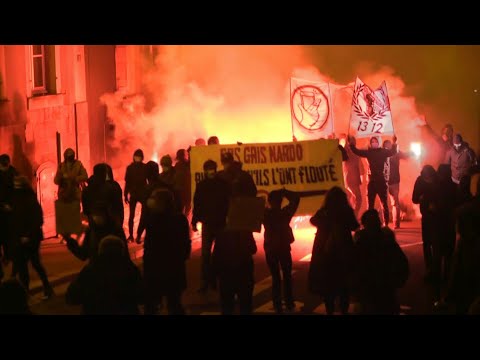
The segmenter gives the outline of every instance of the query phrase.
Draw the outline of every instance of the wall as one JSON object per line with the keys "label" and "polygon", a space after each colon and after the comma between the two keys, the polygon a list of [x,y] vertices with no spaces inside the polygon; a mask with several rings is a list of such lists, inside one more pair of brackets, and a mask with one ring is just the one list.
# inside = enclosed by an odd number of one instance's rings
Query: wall
{"label": "wall", "polygon": [[107,161],[106,156],[105,132],[106,130],[106,106],[100,103],[100,96],[108,92],[114,92],[116,88],[115,59],[115,46],[99,45],[85,45],[86,73],[86,88],[88,107],[90,146],[90,157],[92,165],[101,162]]}

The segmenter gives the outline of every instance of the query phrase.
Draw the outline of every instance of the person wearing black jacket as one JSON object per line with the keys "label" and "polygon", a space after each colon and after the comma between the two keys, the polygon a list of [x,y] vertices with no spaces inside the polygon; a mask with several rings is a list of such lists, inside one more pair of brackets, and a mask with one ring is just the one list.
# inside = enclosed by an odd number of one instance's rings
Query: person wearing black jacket
{"label": "person wearing black jacket", "polygon": [[[295,306],[292,287],[292,268],[291,245],[295,240],[292,229],[290,225],[291,220],[298,208],[300,200],[300,196],[297,193],[284,189],[271,192],[268,197],[268,202],[270,207],[266,209],[264,217],[264,247],[266,259],[268,265],[272,276],[272,299],[275,311],[279,314],[283,312],[281,296],[281,288],[280,267],[283,275],[283,282],[284,298],[286,309],[290,311],[294,309]],[[288,199],[288,205],[282,208],[281,206],[283,198]]]}
{"label": "person wearing black jacket", "polygon": [[105,165],[107,169],[107,174],[106,183],[110,185],[112,190],[112,201],[111,206],[112,214],[115,218],[119,225],[123,227],[124,219],[124,207],[122,199],[122,190],[120,185],[114,178],[113,171],[110,165],[106,164]]}
{"label": "person wearing black jacket", "polygon": [[[393,200],[392,206],[395,211],[394,228],[396,229],[400,228],[400,217],[401,213],[399,196],[400,182],[400,160],[410,158],[410,153],[406,153],[398,150],[396,154],[388,158],[386,164],[386,172],[388,179],[388,191]],[[392,143],[389,139],[383,142],[383,147],[388,150],[392,150]],[[397,139],[394,135],[393,143],[396,144]]]}
{"label": "person wearing black jacket", "polygon": [[53,289],[49,282],[45,269],[41,263],[40,254],[40,244],[43,239],[42,224],[43,226],[43,214],[42,209],[33,190],[26,177],[16,176],[14,182],[14,190],[12,194],[11,229],[14,267],[18,270],[20,281],[28,292],[30,280],[28,266],[29,261],[38,274],[42,282],[44,290],[44,298],[50,298],[53,294]]}
{"label": "person wearing black jacket", "polygon": [[209,287],[216,290],[216,282],[213,274],[211,262],[211,253],[213,244],[219,233],[223,231],[228,210],[229,196],[228,183],[217,176],[217,164],[212,160],[207,160],[203,166],[206,177],[197,184],[194,196],[194,201],[192,221],[192,228],[196,233],[198,221],[202,223],[202,259],[201,286],[198,292],[206,292]]}
{"label": "person wearing black jacket", "polygon": [[427,272],[425,280],[432,280],[436,274],[433,259],[439,257],[438,252],[440,249],[439,244],[438,223],[438,204],[439,198],[438,177],[434,168],[430,165],[425,165],[415,183],[412,195],[412,203],[420,205],[420,211],[422,215],[421,224],[422,222],[422,238],[423,244],[424,260]]}
{"label": "person wearing black jacket", "polygon": [[100,202],[107,205],[110,215],[113,216],[121,227],[123,224],[123,212],[118,208],[123,207],[121,188],[119,193],[119,184],[110,180],[106,181],[109,179],[109,165],[101,163],[94,166],[93,170],[93,174],[87,181],[88,186],[84,190],[82,193],[82,204],[83,212],[88,218],[90,215],[91,207],[95,205],[95,203]]}
{"label": "person wearing black jacket", "polygon": [[[2,154],[0,157],[0,259],[6,262],[11,260],[11,247],[10,234],[11,198],[14,186],[14,179],[18,174],[17,170],[10,164],[10,158],[8,154]],[[0,264],[0,282],[3,277],[3,273],[2,264]]]}
{"label": "person wearing black jacket", "polygon": [[109,210],[109,205],[99,201],[91,206],[89,214],[89,226],[85,233],[84,241],[81,245],[67,234],[63,235],[67,242],[67,248],[78,258],[83,261],[93,259],[98,256],[98,252],[100,241],[105,237],[109,235],[114,235],[127,242],[123,229],[114,219]]}
{"label": "person wearing black jacket", "polygon": [[[221,308],[224,315],[229,315],[234,313],[235,303],[235,295],[237,295],[240,308],[240,314],[247,315],[253,312],[254,266],[253,256],[257,250],[256,242],[251,231],[245,231],[229,230],[221,233],[216,239],[212,257],[212,262],[218,278],[219,284]],[[218,173],[218,177],[227,181],[229,190],[229,198],[242,197],[256,197],[257,189],[252,177],[249,173],[243,170],[240,162],[234,161],[232,153],[226,153],[222,155],[221,159],[224,170]]]}
{"label": "person wearing black jacket", "polygon": [[72,305],[82,305],[82,314],[87,315],[139,315],[138,304],[143,301],[142,282],[140,271],[127,255],[128,251],[125,241],[115,236],[107,236],[100,241],[99,248],[99,255],[85,266],[68,288],[66,294],[66,303]]}
{"label": "person wearing black jacket", "polygon": [[351,261],[351,277],[352,289],[360,304],[360,313],[364,315],[398,315],[400,311],[397,295],[397,290],[405,285],[410,273],[408,259],[396,241],[394,232],[386,226],[382,228],[378,212],[374,209],[366,211],[362,216],[361,222],[364,228],[356,232]]}
{"label": "person wearing black jacket", "polygon": [[185,313],[181,300],[182,294],[187,285],[186,274],[186,260],[190,257],[191,249],[191,240],[189,236],[189,226],[187,218],[175,208],[173,193],[165,188],[156,188],[146,201],[145,216],[146,232],[143,257],[145,288],[145,314],[157,314],[158,306],[166,296],[167,301],[167,307],[169,315],[181,315]]}
{"label": "person wearing black jacket", "polygon": [[[157,163],[153,161],[146,162],[147,174],[147,180],[148,184],[145,193],[145,197],[146,198],[142,199],[143,204],[151,195],[154,190],[159,189],[167,189],[174,194],[175,204],[179,210],[181,205],[179,199],[175,192],[174,188],[173,183],[169,183],[164,181],[165,178],[159,174],[159,167]],[[141,236],[146,228],[146,209],[143,207],[142,209],[140,222],[138,226],[138,232]]]}
{"label": "person wearing black jacket", "polygon": [[[125,186],[124,191],[125,203],[129,205],[129,221],[128,219],[129,234],[128,241],[133,241],[134,218],[135,216],[136,204],[138,203],[142,204],[142,200],[145,195],[145,188],[147,184],[147,175],[146,166],[144,162],[144,155],[142,149],[137,149],[134,153],[133,162],[127,167],[125,177]],[[137,244],[141,241],[137,228]]]}
{"label": "person wearing black jacket", "polygon": [[368,209],[374,209],[376,195],[378,195],[382,204],[384,219],[386,226],[389,222],[389,215],[387,197],[388,187],[384,172],[385,168],[385,164],[388,158],[396,154],[397,150],[396,144],[394,144],[390,150],[379,147],[379,140],[375,137],[370,138],[370,148],[363,150],[357,149],[354,141],[350,139],[350,147],[353,153],[361,157],[367,158],[370,170],[370,176],[367,190],[368,194]]}

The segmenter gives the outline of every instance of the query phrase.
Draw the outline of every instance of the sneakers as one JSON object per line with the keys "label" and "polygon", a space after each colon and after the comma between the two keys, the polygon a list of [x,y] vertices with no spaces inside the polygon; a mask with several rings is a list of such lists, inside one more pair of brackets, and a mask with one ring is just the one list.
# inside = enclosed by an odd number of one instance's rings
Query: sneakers
{"label": "sneakers", "polygon": [[400,224],[395,224],[394,229],[400,229]]}

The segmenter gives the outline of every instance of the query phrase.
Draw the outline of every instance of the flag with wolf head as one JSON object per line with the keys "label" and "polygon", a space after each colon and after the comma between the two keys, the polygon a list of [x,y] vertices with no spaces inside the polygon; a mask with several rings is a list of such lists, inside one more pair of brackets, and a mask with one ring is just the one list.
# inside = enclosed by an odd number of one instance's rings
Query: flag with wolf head
{"label": "flag with wolf head", "polygon": [[329,83],[317,82],[296,78],[291,78],[290,85],[290,98],[292,127],[293,135],[300,140],[312,140],[330,136],[333,132],[333,107],[331,99],[330,88]]}
{"label": "flag with wolf head", "polygon": [[386,83],[384,80],[381,85],[377,90],[373,90],[360,79],[357,77],[354,88],[352,102],[349,134],[353,135],[359,138],[365,137],[385,135],[390,135],[394,134],[393,122]]}

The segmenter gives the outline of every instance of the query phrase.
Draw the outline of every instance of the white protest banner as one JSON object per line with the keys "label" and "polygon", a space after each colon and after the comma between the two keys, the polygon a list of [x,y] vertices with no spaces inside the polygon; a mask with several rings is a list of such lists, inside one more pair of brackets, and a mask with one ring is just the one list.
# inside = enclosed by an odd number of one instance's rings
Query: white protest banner
{"label": "white protest banner", "polygon": [[327,137],[333,133],[333,105],[331,98],[330,87],[328,83],[316,82],[295,78],[290,78],[290,100],[292,128],[293,135],[299,139],[306,140],[312,140]]}
{"label": "white protest banner", "polygon": [[389,135],[394,134],[394,131],[390,104],[385,80],[377,90],[373,91],[361,80],[357,77],[353,93],[350,123],[349,134],[359,138],[374,136]]}

